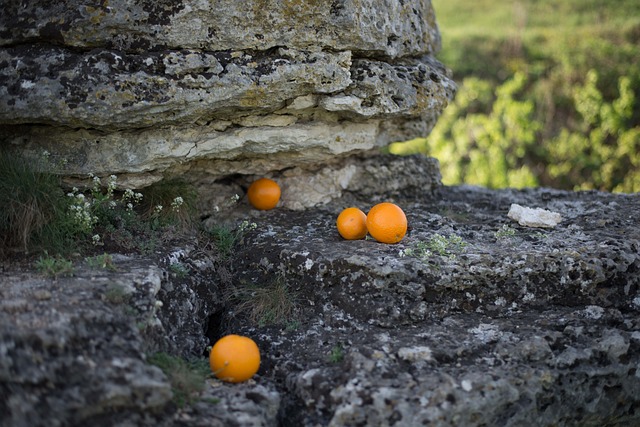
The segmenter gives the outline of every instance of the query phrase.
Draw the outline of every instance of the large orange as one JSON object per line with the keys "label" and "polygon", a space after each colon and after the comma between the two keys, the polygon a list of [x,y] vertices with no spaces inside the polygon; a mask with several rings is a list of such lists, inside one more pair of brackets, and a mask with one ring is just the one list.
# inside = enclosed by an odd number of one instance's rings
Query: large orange
{"label": "large orange", "polygon": [[359,209],[355,207],[349,207],[342,211],[337,218],[336,225],[339,233],[345,240],[355,240],[364,238],[367,234],[366,215]]}
{"label": "large orange", "polygon": [[405,235],[407,230],[407,219],[402,209],[398,206],[392,203],[385,202],[376,205],[368,212],[366,219],[366,223],[369,234],[379,242],[391,244],[400,242]]}
{"label": "large orange", "polygon": [[215,376],[221,380],[234,383],[242,382],[248,380],[258,371],[260,364],[260,353],[257,344],[251,339],[247,337],[232,334],[219,339],[212,348],[209,356],[210,366]]}
{"label": "large orange", "polygon": [[278,184],[273,180],[266,178],[260,178],[251,184],[247,192],[248,199],[252,206],[260,210],[269,210],[275,208],[281,196],[281,190]]}

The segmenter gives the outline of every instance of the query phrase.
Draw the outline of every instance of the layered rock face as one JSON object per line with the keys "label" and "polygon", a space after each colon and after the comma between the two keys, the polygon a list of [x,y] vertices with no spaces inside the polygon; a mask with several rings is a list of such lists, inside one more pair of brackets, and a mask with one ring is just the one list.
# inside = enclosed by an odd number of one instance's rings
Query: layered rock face
{"label": "layered rock face", "polygon": [[264,174],[302,166],[297,175],[331,161],[384,146],[390,142],[426,135],[456,90],[444,67],[431,57],[440,48],[440,40],[430,0],[364,0],[249,2],[184,0],[178,1],[43,2],[34,1],[10,2],[0,19],[0,133],[2,140],[34,154],[46,150],[65,162],[63,173],[71,177],[117,174],[124,186],[141,188],[168,176],[187,174],[194,182],[209,184],[229,175]]}

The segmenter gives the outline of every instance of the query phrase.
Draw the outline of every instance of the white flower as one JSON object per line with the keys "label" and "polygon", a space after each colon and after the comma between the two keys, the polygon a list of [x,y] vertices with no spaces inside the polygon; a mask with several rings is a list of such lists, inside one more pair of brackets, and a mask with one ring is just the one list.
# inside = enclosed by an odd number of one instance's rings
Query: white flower
{"label": "white flower", "polygon": [[182,197],[178,196],[177,197],[176,196],[171,204],[172,209],[177,212],[183,204],[184,203],[184,199]]}
{"label": "white flower", "polygon": [[99,245],[101,241],[101,239],[100,235],[96,234],[92,236],[92,241],[93,245]]}
{"label": "white flower", "polygon": [[117,178],[115,175],[110,175],[107,187],[107,191],[110,196],[116,188],[116,184]]}

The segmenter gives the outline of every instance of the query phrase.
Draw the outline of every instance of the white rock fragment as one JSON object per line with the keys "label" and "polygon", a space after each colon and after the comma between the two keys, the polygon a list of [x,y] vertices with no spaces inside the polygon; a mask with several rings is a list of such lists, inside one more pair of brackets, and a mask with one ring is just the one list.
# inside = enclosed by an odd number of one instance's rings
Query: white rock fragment
{"label": "white rock fragment", "polygon": [[508,217],[516,221],[523,226],[548,228],[555,227],[562,219],[561,215],[558,213],[539,208],[530,208],[521,206],[517,204],[512,204],[508,213]]}
{"label": "white rock fragment", "polygon": [[425,346],[417,346],[413,347],[403,347],[398,350],[398,357],[403,360],[411,362],[424,361],[430,361],[432,358],[432,352],[430,348]]}
{"label": "white rock fragment", "polygon": [[464,391],[468,392],[472,390],[472,382],[469,380],[464,380],[461,382],[461,386]]}

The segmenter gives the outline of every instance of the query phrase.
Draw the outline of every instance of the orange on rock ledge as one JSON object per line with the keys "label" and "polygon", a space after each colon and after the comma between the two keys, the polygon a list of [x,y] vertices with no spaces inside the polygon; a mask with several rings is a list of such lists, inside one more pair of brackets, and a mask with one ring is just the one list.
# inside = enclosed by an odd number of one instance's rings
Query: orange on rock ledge
{"label": "orange on rock ledge", "polygon": [[351,207],[343,210],[337,218],[336,225],[339,233],[345,240],[355,240],[364,238],[367,234],[366,215],[359,209],[355,207]]}
{"label": "orange on rock ledge", "polygon": [[366,218],[366,223],[369,234],[378,241],[384,243],[392,244],[400,242],[407,232],[407,221],[406,216],[400,207],[392,203],[386,202],[375,205],[369,212]]}
{"label": "orange on rock ledge", "polygon": [[278,184],[273,180],[266,178],[260,178],[252,183],[248,189],[247,193],[248,199],[251,205],[260,210],[269,210],[274,208],[279,201],[281,194],[281,190]]}
{"label": "orange on rock ledge", "polygon": [[234,383],[242,382],[247,380],[257,373],[260,365],[260,353],[257,344],[251,339],[247,337],[232,334],[219,339],[212,348],[209,357],[210,365],[211,369],[216,377],[223,381]]}

